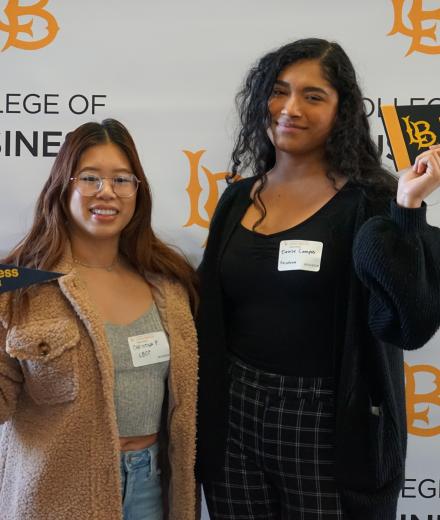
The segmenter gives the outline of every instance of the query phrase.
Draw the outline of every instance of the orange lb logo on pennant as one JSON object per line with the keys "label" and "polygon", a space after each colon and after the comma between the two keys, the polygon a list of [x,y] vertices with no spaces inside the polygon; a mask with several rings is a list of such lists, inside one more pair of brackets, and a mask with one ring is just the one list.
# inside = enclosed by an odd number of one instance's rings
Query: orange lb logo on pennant
{"label": "orange lb logo on pennant", "polygon": [[[440,434],[440,418],[436,420],[439,414],[434,412],[440,410],[440,370],[434,366],[428,365],[410,365],[405,362],[406,396],[406,405],[408,433],[418,436],[427,437],[435,436]],[[427,425],[423,427],[416,425],[417,422]],[[424,391],[419,391],[422,386]]]}
{"label": "orange lb logo on pennant", "polygon": [[428,54],[440,54],[440,45],[427,44],[426,39],[437,43],[437,25],[435,21],[440,19],[440,8],[428,10],[423,10],[423,0],[413,0],[410,8],[406,15],[411,25],[409,28],[404,21],[404,8],[405,0],[392,0],[394,11],[394,23],[392,28],[388,35],[401,34],[410,37],[412,41],[408,50],[406,56],[414,52],[418,52]]}
{"label": "orange lb logo on pennant", "polygon": [[[35,50],[40,49],[50,44],[55,38],[59,30],[58,24],[53,15],[44,9],[49,0],[39,0],[35,3],[30,5],[20,5],[19,0],[9,0],[4,12],[8,20],[7,24],[0,21],[0,31],[8,33],[8,37],[2,51],[6,50],[10,47],[14,47],[26,50]],[[46,22],[46,34],[42,38],[34,39],[34,35],[33,26],[35,18],[39,18]],[[25,16],[27,17],[32,16],[31,20],[21,24],[21,18]],[[27,34],[31,39],[21,39],[20,34]]]}
{"label": "orange lb logo on pennant", "polygon": [[406,116],[401,118],[405,123],[407,133],[410,139],[408,144],[417,144],[419,150],[422,148],[428,148],[432,145],[436,143],[437,137],[435,133],[431,131],[430,124],[426,121],[422,120],[414,122],[410,121],[410,116]]}

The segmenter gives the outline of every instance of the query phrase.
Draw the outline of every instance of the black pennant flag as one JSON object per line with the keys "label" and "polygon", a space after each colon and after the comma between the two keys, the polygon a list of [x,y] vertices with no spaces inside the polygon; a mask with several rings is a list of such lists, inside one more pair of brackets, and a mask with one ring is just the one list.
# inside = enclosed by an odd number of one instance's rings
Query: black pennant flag
{"label": "black pennant flag", "polygon": [[408,167],[414,163],[416,157],[431,146],[440,143],[440,105],[410,105],[406,106],[384,105],[381,108],[382,117],[396,168],[398,170]]}
{"label": "black pennant flag", "polygon": [[29,286],[29,285],[36,284],[52,280],[62,276],[62,273],[59,273],[19,267],[12,265],[0,264],[0,293],[10,291],[12,291]]}

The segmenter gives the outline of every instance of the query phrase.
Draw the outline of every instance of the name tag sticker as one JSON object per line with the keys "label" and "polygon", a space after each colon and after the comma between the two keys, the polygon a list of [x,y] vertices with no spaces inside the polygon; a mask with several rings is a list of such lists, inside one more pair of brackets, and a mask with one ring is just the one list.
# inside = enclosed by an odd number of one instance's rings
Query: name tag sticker
{"label": "name tag sticker", "polygon": [[285,240],[280,242],[278,262],[278,271],[285,271],[298,270],[318,272],[320,268],[323,246],[322,242],[302,240]]}
{"label": "name tag sticker", "polygon": [[167,361],[170,359],[170,350],[167,338],[163,331],[133,336],[128,338],[128,342],[134,367],[138,367],[157,363]]}

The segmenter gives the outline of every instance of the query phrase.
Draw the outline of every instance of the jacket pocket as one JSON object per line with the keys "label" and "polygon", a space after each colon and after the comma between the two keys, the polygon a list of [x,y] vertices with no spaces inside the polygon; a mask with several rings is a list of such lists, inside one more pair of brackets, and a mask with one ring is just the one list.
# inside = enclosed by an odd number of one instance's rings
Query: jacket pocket
{"label": "jacket pocket", "polygon": [[339,421],[336,434],[336,446],[337,452],[336,469],[338,482],[346,488],[361,491],[376,491],[386,486],[403,473],[404,459],[402,441],[398,435],[395,422],[390,409],[386,402],[377,403],[373,402],[365,385],[360,384],[353,389],[346,405],[339,409]]}
{"label": "jacket pocket", "polygon": [[381,487],[393,479],[403,471],[404,459],[403,450],[396,426],[391,413],[384,402],[379,406],[370,405],[368,421],[369,425],[369,442],[371,461],[377,486]]}
{"label": "jacket pocket", "polygon": [[67,319],[51,319],[34,322],[27,325],[14,327],[9,330],[6,339],[6,352],[19,361],[24,375],[26,389],[31,398],[38,404],[50,405],[73,401],[77,395],[79,383],[78,379],[77,350],[80,340],[79,331],[75,323]]}

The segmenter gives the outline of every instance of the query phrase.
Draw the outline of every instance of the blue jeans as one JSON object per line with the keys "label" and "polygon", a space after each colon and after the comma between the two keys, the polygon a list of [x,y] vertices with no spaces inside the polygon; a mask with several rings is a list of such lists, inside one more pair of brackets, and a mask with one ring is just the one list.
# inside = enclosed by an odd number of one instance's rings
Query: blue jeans
{"label": "blue jeans", "polygon": [[124,520],[163,520],[162,498],[160,474],[157,463],[158,455],[158,443],[142,450],[121,452],[120,460],[121,474],[121,485],[123,509]]}

